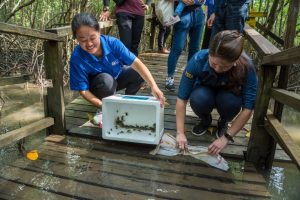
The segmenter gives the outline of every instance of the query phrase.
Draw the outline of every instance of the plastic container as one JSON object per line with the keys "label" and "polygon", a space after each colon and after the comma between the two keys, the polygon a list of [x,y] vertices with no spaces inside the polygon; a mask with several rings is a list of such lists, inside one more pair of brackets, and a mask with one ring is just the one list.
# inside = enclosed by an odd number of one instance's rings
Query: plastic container
{"label": "plastic container", "polygon": [[103,121],[102,136],[104,139],[122,141],[138,143],[151,144],[158,144],[164,131],[164,110],[160,106],[160,102],[153,97],[147,96],[119,95],[114,95],[103,99],[102,111],[103,113]]}

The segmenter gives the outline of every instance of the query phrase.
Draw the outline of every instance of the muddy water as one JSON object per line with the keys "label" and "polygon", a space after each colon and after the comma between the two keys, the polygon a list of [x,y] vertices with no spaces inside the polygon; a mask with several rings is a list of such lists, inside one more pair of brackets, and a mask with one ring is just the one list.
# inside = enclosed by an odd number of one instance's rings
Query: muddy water
{"label": "muddy water", "polygon": [[[0,135],[8,131],[15,129],[42,118],[43,116],[43,102],[42,98],[44,91],[37,87],[30,85],[27,87],[23,85],[16,85],[8,87],[0,87],[1,98],[6,102],[2,104],[2,112],[0,124]],[[271,199],[281,199],[292,200],[300,199],[300,173],[294,164],[287,163],[275,163],[271,171],[267,176],[269,179],[268,184],[268,188],[273,197]],[[282,122],[285,127],[291,134],[291,135],[297,142],[300,146],[300,114],[289,108],[285,108],[284,110]],[[18,152],[15,143],[0,149],[0,168],[16,159],[25,156]],[[26,150],[31,150],[36,148],[43,142],[43,138],[45,138],[45,132],[41,132],[27,138],[26,139],[25,146]],[[231,171],[235,176],[239,176],[243,168],[243,162],[234,162],[230,161]],[[67,102],[78,94],[66,91]],[[73,156],[69,158],[71,163],[76,161]]]}
{"label": "muddy water", "polygon": [[288,132],[290,135],[296,142],[300,147],[300,112],[297,112],[293,109],[289,107],[285,106],[283,112],[282,122],[284,127]]}

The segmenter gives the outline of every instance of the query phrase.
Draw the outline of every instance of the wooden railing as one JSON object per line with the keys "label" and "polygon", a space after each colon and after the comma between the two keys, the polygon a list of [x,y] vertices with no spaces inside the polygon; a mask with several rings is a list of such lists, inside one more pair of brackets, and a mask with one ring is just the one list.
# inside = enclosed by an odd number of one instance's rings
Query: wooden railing
{"label": "wooden railing", "polygon": [[278,49],[265,38],[256,31],[248,26],[245,29],[246,36],[254,48],[259,54],[260,58],[259,75],[259,86],[254,114],[252,123],[250,140],[249,141],[247,153],[247,159],[252,162],[256,163],[257,167],[264,169],[270,169],[273,161],[276,147],[276,143],[277,141],[300,170],[300,148],[290,136],[280,123],[280,119],[277,119],[273,113],[268,112],[268,108],[271,97],[277,102],[291,107],[300,112],[300,95],[283,89],[273,88],[277,68],[281,66],[296,64],[300,64],[300,46],[281,51]]}
{"label": "wooden railing", "polygon": [[[44,109],[45,107],[45,118],[20,128],[1,135],[0,136],[0,148],[33,134],[46,128],[48,133],[62,134],[66,133],[64,113],[65,112],[64,103],[64,98],[63,81],[64,67],[62,61],[62,42],[65,41],[65,37],[72,34],[70,26],[51,29],[46,31],[36,30],[14,25],[12,25],[0,22],[0,32],[31,37],[31,38],[44,40],[44,51],[45,57],[44,62],[45,66],[46,78],[52,80],[53,87],[47,87],[47,94],[44,98],[45,102]],[[24,75],[20,77],[13,77],[1,78],[0,83],[1,86],[6,85],[21,83],[28,81],[30,75]],[[114,20],[106,22],[101,22],[99,26],[103,29],[110,28],[115,24]]]}

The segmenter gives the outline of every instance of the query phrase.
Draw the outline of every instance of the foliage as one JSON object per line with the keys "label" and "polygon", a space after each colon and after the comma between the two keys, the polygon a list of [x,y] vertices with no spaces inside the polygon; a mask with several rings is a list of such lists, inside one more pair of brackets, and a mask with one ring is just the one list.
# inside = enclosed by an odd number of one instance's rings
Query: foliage
{"label": "foliage", "polygon": [[[42,30],[55,27],[59,27],[69,25],[73,16],[77,13],[85,11],[90,12],[98,17],[102,9],[102,0],[22,0],[0,0],[0,20],[4,22]],[[17,73],[33,73],[35,77],[35,81],[39,84],[43,84],[44,79],[43,52],[43,41],[39,40],[34,40],[24,37],[0,33],[0,55],[2,59],[0,61],[0,76],[5,76]],[[263,11],[270,13],[271,7],[275,1],[279,2],[276,13],[274,24],[271,24],[271,31],[284,40],[287,23],[287,14],[289,6],[289,0],[252,0],[251,7],[257,11]],[[63,55],[65,64],[65,82],[67,85],[68,75],[68,63],[69,57],[74,46],[74,41],[69,36],[64,44],[65,51]],[[300,84],[298,79],[299,75],[299,67],[292,68],[290,79],[290,87],[294,89],[299,89]],[[296,29],[297,35],[295,39],[295,45],[300,45],[300,16],[298,16],[298,23]],[[141,40],[147,39],[150,27],[145,26],[144,33]],[[265,25],[267,21],[266,18],[260,18],[259,22]],[[112,11],[115,3],[111,0],[110,8]],[[270,38],[267,38],[280,48],[283,48]],[[116,34],[116,27],[113,28]]]}

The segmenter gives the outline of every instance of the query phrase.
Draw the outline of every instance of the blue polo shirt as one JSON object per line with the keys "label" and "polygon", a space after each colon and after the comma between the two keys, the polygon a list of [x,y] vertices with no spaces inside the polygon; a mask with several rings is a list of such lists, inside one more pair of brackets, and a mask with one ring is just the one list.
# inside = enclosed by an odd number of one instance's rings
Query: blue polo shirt
{"label": "blue polo shirt", "polygon": [[[215,88],[221,88],[226,85],[229,79],[229,72],[221,73],[217,73],[210,67],[208,59],[208,50],[206,49],[197,52],[190,60],[187,65],[187,66],[183,72],[179,87],[177,97],[183,100],[188,100],[193,89],[196,85],[201,85],[210,87]],[[251,60],[247,58],[249,61],[249,65],[245,80],[241,87],[242,103],[242,107],[252,110],[254,108],[256,96],[257,88],[257,78],[254,66]]]}
{"label": "blue polo shirt", "polygon": [[76,90],[81,91],[89,89],[89,77],[97,75],[99,73],[107,73],[111,75],[116,79],[121,72],[124,65],[131,65],[137,57],[127,49],[121,41],[116,38],[110,36],[102,35],[100,37],[100,44],[102,48],[102,56],[103,57],[99,58],[85,51],[78,44],[75,48],[71,56],[70,63],[70,86],[71,90]]}

